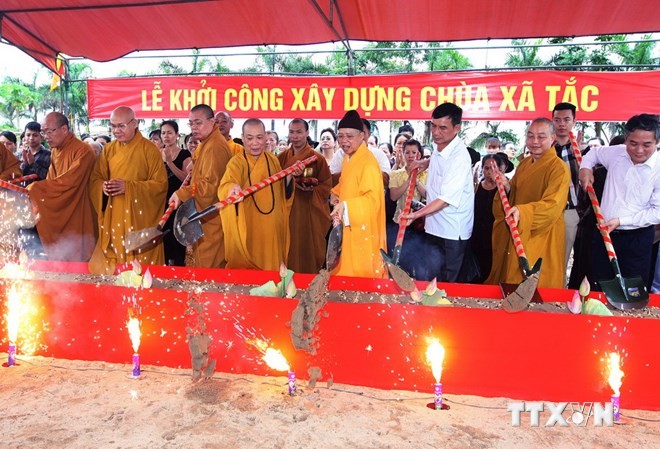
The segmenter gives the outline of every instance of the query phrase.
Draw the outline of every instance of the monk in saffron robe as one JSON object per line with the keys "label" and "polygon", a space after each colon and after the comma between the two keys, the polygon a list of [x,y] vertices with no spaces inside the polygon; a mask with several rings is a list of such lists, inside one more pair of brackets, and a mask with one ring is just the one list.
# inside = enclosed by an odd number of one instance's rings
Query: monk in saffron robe
{"label": "monk in saffron robe", "polygon": [[39,212],[40,219],[37,223],[37,231],[49,260],[88,262],[96,242],[96,230],[95,217],[89,194],[89,179],[96,161],[96,155],[90,146],[77,138],[70,131],[68,117],[58,112],[51,112],[46,117],[42,125],[42,133],[51,148],[51,164],[45,179],[33,183],[28,186],[29,196]]}
{"label": "monk in saffron robe", "polygon": [[306,139],[309,134],[307,121],[301,119],[293,119],[289,125],[289,140],[291,147],[277,156],[282,168],[291,167],[296,161],[301,161],[315,155],[319,158],[304,169],[303,176],[295,179],[296,192],[289,218],[290,232],[291,238],[287,266],[295,272],[306,273],[317,273],[322,267],[325,259],[326,245],[326,236],[330,227],[330,211],[328,205],[332,180],[328,165],[324,158],[310,147]]}
{"label": "monk in saffron robe", "polygon": [[378,278],[387,277],[379,249],[386,250],[386,234],[383,178],[378,162],[364,142],[363,123],[358,113],[351,109],[338,124],[338,141],[347,156],[343,160],[342,174],[337,185],[333,188],[331,202],[335,205],[331,215],[335,223],[342,221],[344,226],[341,258],[332,274],[337,275]]}
{"label": "monk in saffron robe", "polygon": [[228,112],[224,111],[219,111],[215,116],[215,124],[217,125],[220,132],[225,139],[230,150],[233,156],[243,151],[244,147],[240,144],[234,141],[231,136],[230,132],[233,127],[234,123],[232,117]]}
{"label": "monk in saffron robe", "polygon": [[[174,201],[177,208],[182,201],[190,199],[195,191],[195,208],[200,211],[219,201],[217,194],[220,183],[232,154],[225,139],[221,134],[214,122],[213,111],[208,105],[202,104],[192,108],[189,116],[191,131],[194,138],[200,141],[193,155],[193,166],[191,182],[188,186],[184,186],[172,194],[170,201]],[[188,266],[211,268],[224,268],[226,263],[222,222],[219,214],[213,214],[202,219],[202,228],[204,235],[192,245],[192,257],[189,261]]]}
{"label": "monk in saffron robe", "polygon": [[[512,180],[505,184],[511,206],[510,212],[517,224],[522,242],[530,265],[534,264],[539,257],[543,259],[538,286],[549,288],[564,288],[564,234],[565,230],[563,215],[569,188],[570,176],[567,165],[551,150],[555,136],[552,121],[541,118],[533,121],[527,131],[526,144],[530,151],[531,157],[526,158],[520,163]],[[515,284],[524,280],[513,242],[506,222],[500,198],[496,194],[493,206],[494,222],[492,235],[493,249],[492,268],[486,284],[510,283]]]}
{"label": "monk in saffron robe", "polygon": [[12,179],[17,178],[22,176],[22,172],[20,168],[20,161],[5,145],[0,142],[0,180],[4,180],[6,181]]}
{"label": "monk in saffron robe", "polygon": [[[221,211],[221,216],[225,239],[225,252],[228,268],[271,270],[278,270],[281,263],[286,263],[289,247],[289,214],[294,194],[293,180],[290,174],[285,180],[281,180],[266,187],[247,197],[243,201],[225,208]],[[243,141],[246,149],[232,158],[229,162],[218,191],[218,197],[223,198],[237,194],[242,190],[282,170],[276,156],[265,150],[266,133],[264,123],[256,119],[248,119],[243,126]],[[300,168],[293,175],[303,174]]]}
{"label": "monk in saffron robe", "polygon": [[98,240],[89,263],[89,271],[94,274],[113,274],[117,264],[123,264],[136,259],[143,265],[164,265],[164,254],[162,242],[150,249],[140,252],[129,252],[125,249],[124,240],[128,233],[156,226],[164,212],[167,189],[167,176],[160,151],[151,141],[142,136],[137,128],[138,124],[133,110],[122,105],[113,111],[110,118],[112,130],[116,139],[105,146],[97,161],[90,178],[90,197],[98,218]]}

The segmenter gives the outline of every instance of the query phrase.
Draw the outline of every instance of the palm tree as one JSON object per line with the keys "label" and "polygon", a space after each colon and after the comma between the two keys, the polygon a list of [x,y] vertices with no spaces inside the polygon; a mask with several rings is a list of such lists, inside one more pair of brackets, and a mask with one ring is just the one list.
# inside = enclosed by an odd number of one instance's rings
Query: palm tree
{"label": "palm tree", "polygon": [[487,130],[481,133],[474,139],[469,144],[472,148],[479,149],[483,148],[487,139],[494,137],[499,139],[501,143],[508,142],[512,142],[515,146],[519,142],[518,138],[512,130],[508,129],[504,129],[500,130],[501,122],[486,121]]}
{"label": "palm tree", "polygon": [[[508,67],[538,67],[543,65],[543,61],[538,56],[539,47],[524,47],[530,43],[527,40],[513,39],[512,44],[514,47],[512,51],[506,55],[505,64]],[[541,44],[544,40],[538,39],[532,43],[535,44]]]}

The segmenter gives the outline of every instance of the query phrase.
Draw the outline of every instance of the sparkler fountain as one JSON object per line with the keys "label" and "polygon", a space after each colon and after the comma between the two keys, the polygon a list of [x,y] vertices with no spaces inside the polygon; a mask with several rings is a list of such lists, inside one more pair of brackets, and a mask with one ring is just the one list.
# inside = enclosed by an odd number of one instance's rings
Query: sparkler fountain
{"label": "sparkler fountain", "polygon": [[445,349],[436,338],[431,338],[426,353],[427,362],[431,365],[432,372],[436,382],[434,385],[434,402],[428,406],[437,409],[435,410],[449,409],[449,405],[443,404],[442,399],[443,394],[442,391],[441,377],[442,373],[442,365],[445,353]]}

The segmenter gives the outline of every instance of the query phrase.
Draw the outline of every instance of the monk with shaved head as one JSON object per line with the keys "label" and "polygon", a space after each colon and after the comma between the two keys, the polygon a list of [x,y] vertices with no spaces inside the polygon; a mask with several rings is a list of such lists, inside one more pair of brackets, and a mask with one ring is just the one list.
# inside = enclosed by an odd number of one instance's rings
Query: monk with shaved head
{"label": "monk with shaved head", "polygon": [[50,112],[41,124],[41,133],[51,149],[51,164],[44,180],[38,180],[28,186],[29,195],[39,214],[40,219],[37,224],[37,230],[47,256],[49,260],[87,262],[92,254],[96,239],[95,217],[89,195],[89,179],[96,160],[96,155],[89,145],[78,139],[71,131],[67,117],[59,112]]}
{"label": "monk with shaved head", "polygon": [[110,125],[115,139],[106,145],[96,163],[90,179],[90,197],[98,218],[98,240],[89,264],[90,273],[99,274],[113,274],[117,265],[137,259],[142,265],[164,264],[164,253],[162,243],[146,250],[128,252],[124,245],[124,238],[128,233],[156,226],[164,210],[167,191],[167,176],[160,151],[154,144],[140,133],[134,111],[125,105],[115,109],[110,115]]}

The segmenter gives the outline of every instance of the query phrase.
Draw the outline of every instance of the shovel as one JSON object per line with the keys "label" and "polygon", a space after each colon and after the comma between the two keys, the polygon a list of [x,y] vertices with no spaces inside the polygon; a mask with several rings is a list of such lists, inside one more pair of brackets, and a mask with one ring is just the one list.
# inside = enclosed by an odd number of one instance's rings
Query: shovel
{"label": "shovel", "polygon": [[175,208],[175,202],[171,201],[166,211],[160,220],[156,227],[146,228],[139,231],[134,231],[128,234],[125,239],[125,247],[128,252],[136,251],[141,251],[154,246],[161,242],[169,230],[163,232],[163,228],[173,212]]}
{"label": "shovel", "polygon": [[[139,231],[134,231],[126,235],[125,240],[125,249],[130,252],[135,251],[141,251],[152,247],[160,243],[170,230],[163,231],[163,227],[164,227],[175,208],[173,202],[171,202],[156,227],[145,228]],[[191,179],[191,174],[188,174],[181,186],[187,186]]]}
{"label": "shovel", "polygon": [[341,256],[343,236],[343,222],[338,222],[333,224],[333,227],[330,232],[328,239],[328,243],[326,251],[326,269],[328,272],[332,272],[338,264]]}
{"label": "shovel", "polygon": [[[646,307],[649,302],[649,295],[644,282],[640,276],[628,278],[624,278],[621,273],[617,258],[610,235],[605,225],[605,220],[593,186],[589,185],[586,189],[590,199],[597,221],[597,226],[603,239],[607,253],[615,275],[615,279],[605,280],[599,280],[598,282],[609,303],[614,307],[620,310],[638,309]],[[582,160],[577,143],[572,133],[570,133],[571,145],[577,161],[581,164]]]}
{"label": "shovel", "polygon": [[200,220],[210,214],[219,212],[227,206],[238,202],[259,190],[303,168],[316,160],[318,156],[314,155],[304,160],[297,162],[291,166],[257,183],[242,190],[237,194],[211,205],[198,212],[195,206],[194,199],[192,198],[183,203],[177,212],[173,228],[175,238],[183,245],[188,246],[193,244],[204,235]]}
{"label": "shovel", "polygon": [[[523,274],[525,278],[512,293],[508,294],[504,299],[502,305],[504,310],[508,312],[518,312],[524,310],[536,295],[536,288],[538,284],[542,259],[538,259],[531,269],[516,225],[512,216],[509,216],[506,220],[509,227],[512,238]],[[493,159],[489,161],[495,174],[498,192],[506,215],[511,208],[505,189],[500,176],[499,169]]]}
{"label": "shovel", "polygon": [[[415,290],[414,280],[401,268],[398,265],[408,220],[400,218],[399,229],[391,257],[387,255],[387,253],[381,249],[381,256],[390,276],[401,290],[411,292]],[[400,215],[409,214],[415,189],[418,169],[412,171],[403,209]]]}

